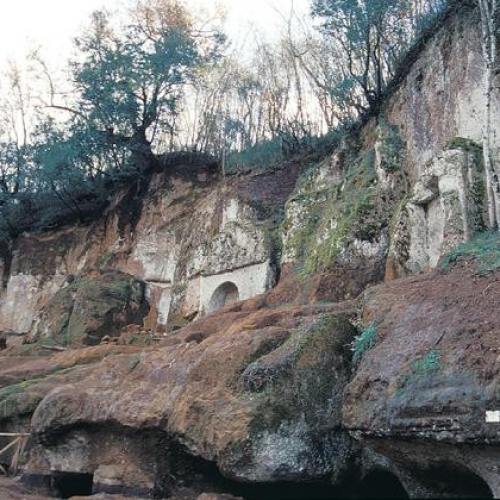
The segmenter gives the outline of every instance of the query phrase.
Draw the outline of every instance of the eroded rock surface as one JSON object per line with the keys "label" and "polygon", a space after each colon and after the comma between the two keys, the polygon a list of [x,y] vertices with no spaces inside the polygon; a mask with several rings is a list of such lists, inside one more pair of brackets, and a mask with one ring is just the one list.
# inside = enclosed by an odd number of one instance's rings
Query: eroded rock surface
{"label": "eroded rock surface", "polygon": [[288,169],[249,175],[241,178],[233,177],[223,182],[208,165],[177,165],[162,173],[152,173],[146,188],[138,194],[132,187],[115,193],[107,210],[93,222],[73,228],[63,228],[20,236],[0,258],[0,270],[3,286],[0,292],[0,330],[25,334],[35,328],[41,312],[62,288],[74,286],[72,280],[86,277],[89,273],[113,270],[127,274],[144,283],[150,309],[144,321],[147,328],[154,330],[174,329],[211,310],[211,300],[218,287],[227,282],[236,284],[239,299],[248,299],[269,289],[276,282],[278,239],[271,237],[279,222],[279,213],[295,182],[299,167],[291,165]]}
{"label": "eroded rock surface", "polygon": [[475,262],[463,258],[453,270],[442,269],[426,276],[399,281],[367,291],[365,295],[364,322],[376,325],[376,344],[365,352],[353,379],[347,387],[344,411],[344,424],[355,436],[389,457],[406,472],[409,490],[418,496],[427,495],[432,497],[439,490],[437,478],[432,485],[433,471],[450,469],[443,477],[453,477],[452,470],[477,475],[485,480],[495,495],[499,494],[500,477],[496,466],[499,456],[500,422],[487,418],[487,412],[498,408],[500,403],[497,388],[500,379],[498,338],[500,334],[500,315],[497,304],[500,293],[500,272],[489,273],[479,272]]}
{"label": "eroded rock surface", "polygon": [[[91,348],[99,363],[71,365],[70,352],[57,354],[58,366],[69,366],[60,373],[49,373],[56,360],[37,360],[40,378],[29,383],[29,391],[38,398],[31,429],[41,446],[41,455],[33,455],[26,472],[37,476],[57,471],[93,474],[96,487],[102,491],[114,486],[140,492],[165,491],[169,475],[181,476],[180,464],[189,462],[186,457],[201,457],[200,469],[213,462],[226,477],[241,481],[264,482],[274,481],[325,480],[341,483],[358,448],[341,426],[341,412],[344,387],[349,375],[349,345],[356,331],[349,321],[355,312],[351,304],[274,308],[264,307],[262,301],[246,304],[241,302],[166,339],[166,345],[144,350],[123,346],[124,354],[106,356],[114,346],[107,345]],[[24,377],[35,361],[4,373],[12,381]],[[4,391],[14,404],[20,404],[24,396],[21,383],[18,391]]]}
{"label": "eroded rock surface", "polygon": [[137,280],[132,276],[117,271],[107,270],[90,272],[83,277],[75,278],[68,286],[61,288],[42,310],[40,320],[31,333],[31,341],[45,342],[54,342],[59,345],[67,347],[79,347],[83,345],[97,345],[105,335],[116,336],[124,326],[132,324],[142,324],[144,316],[149,312],[149,306],[145,297],[145,284]]}

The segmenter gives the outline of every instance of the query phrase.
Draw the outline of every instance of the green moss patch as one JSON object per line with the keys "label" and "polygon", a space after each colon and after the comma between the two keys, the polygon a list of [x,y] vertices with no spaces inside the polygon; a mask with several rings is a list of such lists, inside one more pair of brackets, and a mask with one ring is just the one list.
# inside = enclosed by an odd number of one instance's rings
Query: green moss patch
{"label": "green moss patch", "polygon": [[497,270],[500,266],[500,232],[482,232],[476,234],[471,240],[457,247],[448,254],[443,260],[441,266],[445,269],[462,257],[468,257],[476,261],[478,272],[483,274]]}
{"label": "green moss patch", "polygon": [[400,169],[401,169],[404,159],[405,144],[399,132],[399,128],[397,126],[389,124],[385,119],[381,118],[379,122],[378,132],[380,144],[381,166],[387,173],[392,173]]}
{"label": "green moss patch", "polygon": [[377,339],[377,328],[375,323],[371,323],[367,328],[363,329],[363,331],[357,336],[355,338],[351,345],[351,350],[353,353],[352,361],[354,365],[358,365],[362,358],[365,352],[372,348],[375,344]]}
{"label": "green moss patch", "polygon": [[482,171],[483,161],[483,150],[481,145],[475,142],[470,139],[461,137],[454,137],[447,142],[445,149],[450,150],[457,149],[461,150],[466,151],[473,154],[475,159],[474,163],[475,163],[477,169]]}
{"label": "green moss patch", "polygon": [[139,324],[146,313],[148,308],[144,296],[144,288],[142,284],[129,275],[115,271],[102,271],[92,275],[79,277],[58,292],[44,309],[37,332],[37,343],[58,345],[66,347],[74,347],[98,344],[104,335],[114,335],[126,324]]}
{"label": "green moss patch", "polygon": [[[342,180],[320,192],[311,193],[306,178],[299,190],[299,195],[292,199],[300,208],[300,221],[287,241],[287,247],[292,248],[297,260],[301,263],[302,275],[308,275],[317,270],[326,268],[334,261],[345,247],[355,238],[366,240],[374,239],[380,230],[380,222],[377,216],[378,201],[377,196],[376,177],[374,167],[375,153],[372,149],[351,165]],[[283,229],[287,230],[286,221]]]}
{"label": "green moss patch", "polygon": [[380,239],[383,229],[389,225],[395,207],[402,197],[405,173],[403,168],[404,156],[404,145],[396,128],[386,124],[379,127],[380,145],[381,166],[393,180],[393,188],[389,190],[380,185],[375,168],[376,156],[375,148],[344,159],[337,167],[338,171],[329,182],[320,174],[324,168],[327,172],[330,167],[325,164],[318,165],[303,174],[299,181],[295,192],[288,202],[288,216],[283,223],[282,230],[286,236],[284,248],[284,253],[290,255],[294,260],[298,274],[304,278],[319,271],[331,268],[341,257],[343,252],[356,240],[374,243]]}
{"label": "green moss patch", "polygon": [[411,385],[421,381],[437,373],[441,368],[441,360],[442,354],[440,349],[432,348],[423,356],[413,362],[411,372],[404,376],[400,384],[398,391],[401,391]]}
{"label": "green moss patch", "polygon": [[43,395],[29,390],[32,381],[26,381],[18,384],[5,387],[0,390],[0,419],[5,420],[26,415],[32,414],[43,397]]}
{"label": "green moss patch", "polygon": [[259,403],[255,413],[254,431],[263,431],[276,430],[283,422],[297,420],[304,417],[312,425],[332,425],[331,420],[340,419],[341,401],[345,382],[347,381],[351,354],[349,348],[356,330],[350,323],[350,313],[326,313],[319,316],[311,323],[310,318],[292,332],[289,338],[277,348],[251,363],[241,377],[243,389],[255,393]]}

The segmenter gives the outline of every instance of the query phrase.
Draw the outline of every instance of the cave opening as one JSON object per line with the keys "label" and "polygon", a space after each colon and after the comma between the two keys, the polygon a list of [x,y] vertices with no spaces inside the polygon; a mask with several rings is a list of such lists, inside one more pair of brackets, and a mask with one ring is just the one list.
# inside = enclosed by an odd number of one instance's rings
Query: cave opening
{"label": "cave opening", "polygon": [[399,480],[395,475],[385,470],[378,470],[378,469],[371,472],[364,477],[359,487],[358,498],[402,499],[406,499],[410,497]]}
{"label": "cave opening", "polygon": [[240,496],[246,500],[322,500],[340,499],[350,497],[349,490],[341,487],[336,487],[325,482],[293,482],[260,483],[251,484],[241,483],[233,483],[230,490],[232,494]]}
{"label": "cave opening", "polygon": [[304,481],[246,482],[227,477],[223,474],[215,463],[189,454],[184,446],[169,442],[168,459],[160,468],[163,472],[156,485],[156,496],[160,498],[181,495],[184,487],[200,493],[230,494],[248,500],[324,500],[351,498],[352,489],[348,483],[333,487],[328,478],[322,480],[308,482]]}
{"label": "cave opening", "polygon": [[428,488],[435,492],[436,498],[467,498],[488,499],[495,498],[489,486],[481,477],[462,465],[454,463],[444,462],[430,467],[422,471],[417,474],[418,479]]}
{"label": "cave opening", "polygon": [[63,472],[53,472],[51,480],[51,486],[52,492],[57,498],[67,499],[73,496],[92,496],[93,474],[87,473]]}

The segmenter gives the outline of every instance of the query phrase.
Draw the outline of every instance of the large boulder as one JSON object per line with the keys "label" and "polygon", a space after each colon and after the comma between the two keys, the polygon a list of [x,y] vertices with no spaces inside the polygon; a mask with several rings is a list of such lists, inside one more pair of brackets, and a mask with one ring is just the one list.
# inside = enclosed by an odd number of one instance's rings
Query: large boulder
{"label": "large boulder", "polygon": [[118,335],[120,329],[129,324],[140,324],[149,308],[145,295],[145,287],[144,283],[127,274],[113,270],[97,270],[83,276],[74,278],[70,284],[58,291],[45,307],[42,312],[40,319],[33,332],[33,340],[50,344],[55,344],[66,347],[80,347],[84,345],[97,345],[105,335],[113,336]]}
{"label": "large boulder", "polygon": [[258,482],[327,480],[339,484],[343,479],[358,448],[340,425],[343,391],[349,375],[349,346],[355,331],[350,322],[353,309],[330,305],[275,309],[241,310],[245,303],[238,303],[168,338],[165,345],[129,355],[107,357],[89,373],[85,381],[54,388],[38,406],[32,419],[32,428],[48,463],[47,474],[51,471],[94,474],[95,487],[105,492],[109,487],[150,491],[166,491],[169,477],[182,475],[178,467],[189,457],[191,462],[214,463],[225,476],[236,480]]}

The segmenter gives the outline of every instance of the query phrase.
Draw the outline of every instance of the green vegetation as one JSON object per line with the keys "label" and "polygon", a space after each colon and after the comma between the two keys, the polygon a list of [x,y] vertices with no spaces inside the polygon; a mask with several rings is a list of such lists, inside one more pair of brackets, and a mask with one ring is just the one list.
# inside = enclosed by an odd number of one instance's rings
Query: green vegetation
{"label": "green vegetation", "polygon": [[379,126],[378,128],[380,144],[381,167],[388,173],[392,173],[401,168],[403,160],[403,156],[405,148],[405,144],[399,132],[399,128],[397,126],[389,124],[385,119],[381,118],[379,121]]}
{"label": "green vegetation", "polygon": [[[41,344],[61,346],[92,345],[99,343],[103,335],[115,333],[126,322],[133,322],[143,317],[147,304],[142,302],[143,292],[140,284],[129,275],[120,272],[108,270],[99,272],[97,276],[86,276],[78,277],[65,287],[58,291],[44,309],[38,328],[36,336],[36,344],[31,344],[35,351]],[[139,308],[135,310],[132,304],[136,304]]]}
{"label": "green vegetation", "polygon": [[482,232],[474,235],[471,240],[460,245],[449,253],[443,260],[441,266],[447,268],[461,257],[468,257],[474,259],[477,263],[477,270],[482,274],[490,272],[500,268],[500,232]]}
{"label": "green vegetation", "polygon": [[[324,313],[311,324],[308,317],[284,342],[275,345],[267,344],[265,350],[258,349],[262,356],[248,365],[241,377],[243,389],[255,393],[259,404],[253,426],[256,431],[277,430],[283,423],[305,417],[311,425],[323,419],[325,424],[331,423],[332,413],[340,409],[340,402],[343,385],[341,381],[348,376],[351,355],[349,347],[355,333],[355,328],[350,322],[351,315],[347,313]],[[324,411],[324,405],[327,400],[328,410]]]}
{"label": "green vegetation", "polygon": [[10,415],[14,413],[17,406],[17,400],[16,396],[23,391],[19,384],[15,384],[4,388],[0,390],[0,418],[9,418]]}
{"label": "green vegetation", "polygon": [[348,162],[348,167],[342,177],[317,188],[315,176],[322,166],[317,167],[306,172],[299,181],[296,193],[289,202],[289,213],[297,212],[301,218],[297,221],[287,220],[283,222],[282,229],[285,234],[289,232],[285,241],[285,252],[291,253],[300,269],[299,274],[305,277],[318,270],[329,267],[349,244],[356,239],[364,241],[373,241],[377,239],[384,224],[391,214],[391,206],[398,200],[384,198],[381,190],[378,186],[374,165],[375,161],[375,150],[369,150],[355,159]]}
{"label": "green vegetation", "polygon": [[440,360],[442,355],[440,349],[432,348],[422,357],[413,362],[411,372],[403,378],[402,382],[398,390],[401,391],[406,387],[422,380],[429,376],[430,376],[439,371],[441,368]]}
{"label": "green vegetation", "polygon": [[235,152],[228,155],[226,163],[226,173],[237,173],[241,171],[252,170],[262,170],[271,169],[281,165],[285,157],[282,147],[281,138],[273,138],[275,139],[265,140],[251,147],[240,152]]}
{"label": "green vegetation", "polygon": [[233,173],[244,172],[249,170],[256,171],[271,169],[280,167],[288,160],[301,157],[301,161],[316,161],[333,152],[345,135],[352,123],[348,122],[320,136],[314,136],[305,132],[300,135],[282,132],[271,139],[262,140],[254,145],[239,152],[233,152],[228,155],[226,161],[226,173]]}
{"label": "green vegetation", "polygon": [[[29,414],[33,412],[42,398],[41,395],[34,393],[27,393],[26,390],[34,381],[29,380],[0,389],[0,419],[8,419],[13,416],[18,417],[22,415]],[[41,379],[36,379],[37,381]]]}
{"label": "green vegetation", "polygon": [[470,139],[461,137],[454,137],[446,143],[445,149],[451,150],[454,149],[459,149],[474,154],[474,164],[478,172],[483,173],[483,149],[481,145],[477,143]]}
{"label": "green vegetation", "polygon": [[468,188],[468,193],[467,195],[469,199],[467,205],[469,212],[468,217],[472,222],[472,231],[481,231],[485,229],[485,222],[482,213],[485,207],[486,199],[484,168],[484,164],[483,149],[481,145],[467,138],[457,137],[453,137],[446,145],[446,149],[456,149],[464,151],[472,155],[474,170],[469,173],[469,178],[472,173],[472,181]]}
{"label": "green vegetation", "polygon": [[362,358],[365,352],[375,345],[377,338],[377,327],[375,323],[371,323],[367,328],[363,329],[360,335],[356,336],[354,340],[351,345],[351,350],[353,353],[352,358],[352,362],[354,366],[358,365]]}
{"label": "green vegetation", "polygon": [[446,5],[446,1],[429,4],[412,5],[411,0],[371,0],[367,2],[358,2],[350,0],[313,0],[311,9],[314,16],[320,19],[320,29],[326,36],[338,40],[336,57],[339,65],[345,64],[347,68],[342,76],[338,76],[335,80],[336,85],[329,89],[332,94],[337,94],[339,100],[344,99],[353,107],[352,95],[360,94],[364,97],[363,101],[355,104],[358,111],[374,113],[378,110],[387,85],[396,74],[398,66],[427,23],[441,12]]}
{"label": "green vegetation", "polygon": [[431,373],[437,371],[440,367],[440,363],[441,353],[439,349],[433,348],[421,359],[417,360],[413,365],[414,373],[418,375]]}
{"label": "green vegetation", "polygon": [[146,174],[160,165],[152,150],[157,136],[171,134],[187,84],[218,60],[225,39],[219,29],[205,20],[204,29],[200,30],[181,2],[176,0],[138,0],[131,7],[128,18],[113,17],[106,9],[93,12],[86,30],[74,39],[75,56],[68,62],[66,82],[74,86],[66,92],[72,95],[71,104],[60,96],[67,93],[55,87],[55,77],[37,51],[30,56],[30,70],[35,76],[32,81],[14,63],[7,77],[10,93],[0,105],[0,228],[3,238],[16,236],[25,230],[40,230],[75,221],[87,221],[100,214],[107,203],[110,189],[133,179],[138,186],[145,184]]}
{"label": "green vegetation", "polygon": [[307,333],[307,335],[300,340],[297,352],[298,356],[304,361],[311,356],[315,359],[319,354],[326,349],[331,353],[342,357],[345,361],[349,361],[351,354],[349,347],[351,341],[354,333],[354,329],[349,321],[349,316],[345,314],[331,313],[327,313],[320,316]]}
{"label": "green vegetation", "polygon": [[100,255],[96,262],[95,266],[98,268],[103,269],[101,268],[106,268],[110,260],[113,255],[113,250],[109,249],[104,252],[104,253]]}
{"label": "green vegetation", "polygon": [[132,354],[129,359],[129,370],[130,372],[134,370],[140,362],[141,360],[141,355],[138,353],[134,353],[136,354]]}
{"label": "green vegetation", "polygon": [[23,391],[23,387],[19,384],[14,384],[16,385],[11,385],[0,389],[0,400],[5,400]]}
{"label": "green vegetation", "polygon": [[471,139],[457,136],[449,140],[444,148],[449,150],[454,149],[460,149],[468,151],[482,150],[482,146],[477,143]]}
{"label": "green vegetation", "polygon": [[[311,325],[307,324],[299,326],[289,335],[264,341],[250,361],[243,376],[243,384],[246,389],[255,392],[271,389],[282,381],[283,377],[293,365],[304,370],[317,364],[322,356],[326,353],[341,360],[341,365],[348,367],[351,356],[350,346],[355,330],[349,321],[349,315],[336,313],[324,313]],[[271,352],[279,349],[282,359],[287,362],[277,364],[269,363],[265,356]]]}

